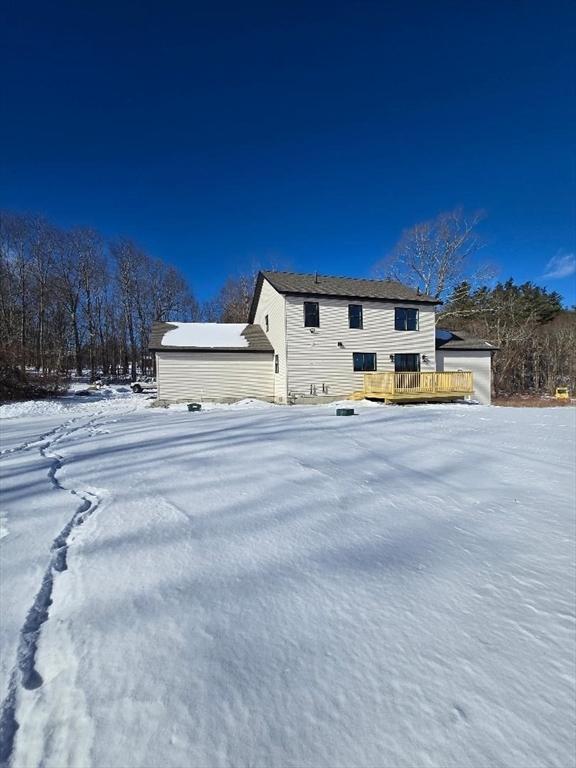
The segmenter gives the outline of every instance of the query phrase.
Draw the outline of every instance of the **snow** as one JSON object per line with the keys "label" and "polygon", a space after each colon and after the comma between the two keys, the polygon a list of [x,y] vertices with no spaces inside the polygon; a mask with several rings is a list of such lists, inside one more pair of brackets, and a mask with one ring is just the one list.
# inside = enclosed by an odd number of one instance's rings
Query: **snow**
{"label": "snow", "polygon": [[178,327],[167,332],[162,339],[162,346],[210,348],[242,348],[248,346],[248,341],[242,334],[246,328],[246,324],[200,323],[180,323],[170,323]]}
{"label": "snow", "polygon": [[462,405],[391,407],[354,403],[355,418],[336,418],[335,405],[281,407],[249,402],[188,413],[180,408],[148,409],[145,397],[128,396],[78,403],[40,413],[30,404],[0,423],[2,442],[2,557],[1,692],[4,702],[2,747],[12,766],[136,768],[198,766],[266,766],[444,768],[575,766],[574,508],[575,409],[515,409]]}
{"label": "snow", "polygon": [[[71,416],[85,414],[94,415],[95,411],[100,410],[108,411],[120,409],[123,413],[126,407],[126,402],[130,402],[133,408],[136,402],[142,405],[149,405],[150,395],[134,395],[129,386],[112,386],[92,390],[88,396],[78,397],[75,392],[89,389],[87,384],[70,388],[67,394],[59,398],[51,399],[8,402],[0,405],[0,421],[8,419],[23,417],[31,417],[56,416],[56,423],[62,423],[61,416],[66,414]],[[30,420],[24,423],[34,431],[34,421]]]}

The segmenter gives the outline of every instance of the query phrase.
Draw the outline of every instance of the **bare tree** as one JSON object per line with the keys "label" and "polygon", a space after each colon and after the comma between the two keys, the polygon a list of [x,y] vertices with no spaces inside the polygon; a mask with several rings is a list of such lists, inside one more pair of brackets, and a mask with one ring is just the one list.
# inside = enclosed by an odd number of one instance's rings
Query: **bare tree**
{"label": "bare tree", "polygon": [[75,231],[75,245],[77,249],[77,255],[78,269],[82,291],[82,307],[86,325],[91,379],[93,382],[97,377],[98,361],[97,357],[98,335],[98,317],[97,308],[105,289],[108,277],[107,272],[107,265],[103,248],[103,242],[101,236],[94,229],[80,229]]}
{"label": "bare tree", "polygon": [[53,268],[54,262],[54,248],[56,236],[55,230],[43,219],[34,217],[30,223],[31,249],[31,266],[35,291],[35,324],[36,328],[35,339],[35,366],[37,371],[44,371],[46,364],[46,312],[50,300],[54,274]]}
{"label": "bare tree", "polygon": [[81,322],[81,306],[80,302],[82,283],[78,254],[80,247],[77,241],[79,237],[77,230],[63,234],[59,241],[56,253],[56,272],[60,298],[63,303],[70,322],[72,334],[72,342],[74,349],[74,363],[77,375],[81,377],[83,370],[83,352]]}
{"label": "bare tree", "polygon": [[[467,215],[461,207],[448,212],[442,213],[434,219],[419,223],[404,231],[400,239],[388,257],[376,265],[377,272],[389,279],[394,279],[412,286],[424,294],[441,299],[467,277],[470,279],[473,258],[483,244],[477,232],[478,225],[486,216],[481,210]],[[482,267],[476,277],[480,279],[486,279],[487,267]]]}
{"label": "bare tree", "polygon": [[185,280],[177,269],[149,256],[131,241],[121,240],[111,244],[111,252],[116,264],[116,282],[123,311],[123,325],[129,344],[131,375],[135,378],[138,364],[143,372],[147,372],[152,362],[148,355],[149,334],[152,321],[173,319],[194,320],[199,318],[198,306]]}
{"label": "bare tree", "polygon": [[204,308],[204,315],[209,321],[227,323],[247,323],[257,272],[253,272],[234,276],[228,277],[217,296],[215,300],[207,303]]}
{"label": "bare tree", "polygon": [[137,308],[142,254],[134,243],[129,240],[119,240],[111,244],[111,251],[116,263],[116,277],[123,311],[125,328],[129,343],[131,379],[135,381],[137,374],[137,366],[138,348],[136,335],[137,331]]}
{"label": "bare tree", "polygon": [[[30,217],[14,214],[7,212],[3,212],[0,216],[0,249],[5,270],[11,274],[8,282],[3,285],[5,289],[10,286],[13,292],[11,298],[12,305],[10,315],[13,325],[10,330],[11,338],[6,340],[12,348],[14,360],[20,367],[23,372],[26,367],[28,352],[29,322],[29,298],[31,294],[32,287],[30,235]],[[3,296],[7,295],[3,289]],[[5,333],[9,330],[4,328]]]}

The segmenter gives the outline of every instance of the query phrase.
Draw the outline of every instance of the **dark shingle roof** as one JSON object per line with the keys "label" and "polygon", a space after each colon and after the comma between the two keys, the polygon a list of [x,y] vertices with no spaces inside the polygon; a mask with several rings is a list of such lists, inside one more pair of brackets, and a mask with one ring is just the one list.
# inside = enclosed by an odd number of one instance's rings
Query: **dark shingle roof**
{"label": "dark shingle roof", "polygon": [[154,321],[152,326],[149,344],[150,351],[191,351],[234,352],[274,352],[273,348],[261,327],[259,325],[247,324],[241,335],[248,341],[248,345],[244,347],[209,347],[187,346],[168,346],[162,344],[162,339],[167,332],[176,328],[176,324],[164,322]]}
{"label": "dark shingle roof", "polygon": [[480,339],[462,331],[450,331],[443,329],[437,328],[436,333],[436,349],[446,349],[466,351],[477,351],[481,350],[492,351],[498,350],[498,347],[485,340]]}
{"label": "dark shingle roof", "polygon": [[421,294],[397,281],[387,280],[376,280],[283,272],[265,271],[259,273],[257,281],[249,319],[253,320],[263,281],[265,278],[280,294],[295,295],[322,296],[337,298],[358,299],[388,301],[399,301],[424,304],[441,304],[441,301],[430,296]]}

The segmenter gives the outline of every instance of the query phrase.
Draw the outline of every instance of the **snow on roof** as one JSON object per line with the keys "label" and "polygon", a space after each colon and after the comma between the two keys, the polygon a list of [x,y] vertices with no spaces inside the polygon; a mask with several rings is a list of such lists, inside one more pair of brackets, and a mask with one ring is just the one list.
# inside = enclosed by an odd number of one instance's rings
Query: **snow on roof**
{"label": "snow on roof", "polygon": [[242,335],[246,328],[246,324],[200,323],[180,323],[171,322],[176,328],[170,330],[164,334],[161,342],[162,346],[182,347],[217,348],[243,348],[249,345],[248,339]]}

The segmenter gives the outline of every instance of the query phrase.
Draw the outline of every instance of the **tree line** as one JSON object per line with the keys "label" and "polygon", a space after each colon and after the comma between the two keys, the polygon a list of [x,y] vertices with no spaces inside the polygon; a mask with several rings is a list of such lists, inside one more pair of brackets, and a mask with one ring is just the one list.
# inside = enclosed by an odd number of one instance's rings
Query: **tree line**
{"label": "tree line", "polygon": [[[129,238],[106,239],[92,228],[61,229],[42,217],[0,211],[0,399],[30,393],[30,379],[38,391],[57,384],[74,372],[79,376],[88,371],[91,379],[106,376],[135,377],[154,373],[154,361],[148,350],[150,329],[154,320],[225,322],[247,322],[257,270],[226,279],[215,299],[199,304],[183,275],[175,267],[147,253]],[[439,308],[438,326],[468,332],[493,343],[498,349],[493,362],[495,393],[552,392],[556,386],[576,386],[576,312],[563,308],[560,295],[530,283],[516,285],[512,279],[494,284],[489,265],[479,264],[476,257],[483,244],[477,230],[484,215],[455,209],[405,231],[387,259],[378,265],[378,276],[397,279],[444,302]]]}
{"label": "tree line", "polygon": [[40,216],[0,212],[0,375],[6,385],[7,378],[24,386],[32,371],[37,373],[35,379],[54,384],[74,370],[79,376],[88,369],[93,380],[101,375],[136,377],[138,372],[150,373],[153,364],[148,351],[149,334],[152,321],[177,317],[192,321],[200,318],[200,307],[185,279],[175,267],[149,255],[130,239],[118,239],[108,242],[96,230],[88,228],[61,229]]}
{"label": "tree line", "polygon": [[439,315],[439,322],[446,328],[465,331],[494,344],[498,349],[493,358],[493,385],[496,395],[533,393],[552,394],[557,386],[568,386],[573,393],[576,376],[576,311],[563,309],[560,295],[528,282],[518,286],[510,279],[493,287],[481,286],[474,290],[466,280],[455,288]]}

